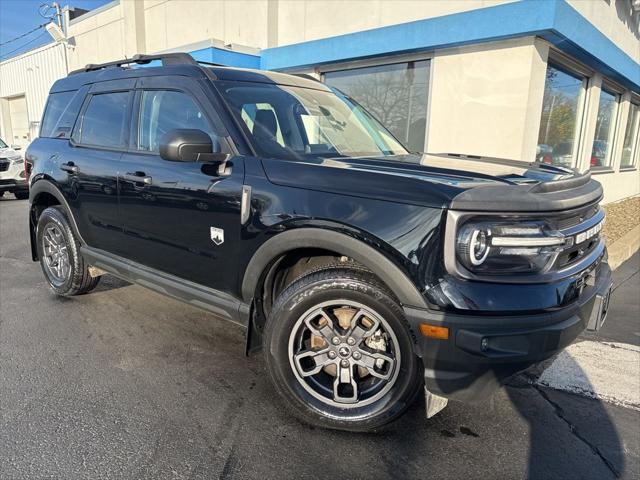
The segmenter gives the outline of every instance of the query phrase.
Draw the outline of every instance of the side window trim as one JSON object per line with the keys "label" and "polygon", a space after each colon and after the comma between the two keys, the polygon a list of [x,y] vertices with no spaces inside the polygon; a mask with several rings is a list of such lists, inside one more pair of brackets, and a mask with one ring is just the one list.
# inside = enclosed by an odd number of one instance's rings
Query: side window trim
{"label": "side window trim", "polygon": [[[72,146],[77,147],[88,148],[102,150],[124,152],[129,151],[130,147],[130,128],[132,120],[133,106],[133,102],[135,90],[131,89],[119,89],[115,90],[90,91],[86,94],[72,130],[69,141]],[[81,141],[81,135],[86,111],[93,97],[112,93],[128,93],[129,97],[125,114],[125,124],[123,127],[123,134],[122,145],[117,147],[88,144]]]}

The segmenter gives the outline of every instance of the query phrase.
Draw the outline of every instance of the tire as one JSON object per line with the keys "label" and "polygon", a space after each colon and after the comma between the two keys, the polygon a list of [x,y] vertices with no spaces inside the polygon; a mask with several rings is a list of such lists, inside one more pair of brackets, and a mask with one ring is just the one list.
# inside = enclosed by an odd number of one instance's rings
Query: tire
{"label": "tire", "polygon": [[[80,254],[80,245],[71,228],[64,210],[58,206],[46,208],[39,217],[36,231],[37,249],[41,267],[49,285],[53,292],[61,296],[72,296],[86,293],[95,288],[101,277],[91,277],[88,268]],[[59,249],[56,245],[60,245]]]}
{"label": "tire", "polygon": [[27,191],[17,191],[13,193],[17,200],[24,200],[29,198],[29,192]]}
{"label": "tire", "polygon": [[[287,287],[276,300],[265,325],[263,350],[267,367],[275,388],[296,417],[315,426],[348,431],[369,431],[377,429],[397,419],[412,403],[420,390],[422,369],[413,349],[413,340],[401,307],[387,289],[369,271],[344,268],[330,268],[301,277]],[[326,330],[330,318],[334,331]],[[362,366],[369,361],[369,369]]]}

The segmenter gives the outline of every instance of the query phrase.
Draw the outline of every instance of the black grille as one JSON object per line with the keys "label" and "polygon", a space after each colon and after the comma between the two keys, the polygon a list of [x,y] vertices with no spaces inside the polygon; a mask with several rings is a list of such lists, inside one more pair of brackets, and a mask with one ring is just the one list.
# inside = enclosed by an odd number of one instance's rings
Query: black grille
{"label": "black grille", "polygon": [[596,204],[572,212],[568,215],[560,216],[552,220],[553,226],[558,230],[564,230],[575,226],[589,219],[598,212],[599,206]]}
{"label": "black grille", "polygon": [[10,163],[11,162],[5,161],[1,161],[0,159],[0,172],[3,172],[8,170]]}

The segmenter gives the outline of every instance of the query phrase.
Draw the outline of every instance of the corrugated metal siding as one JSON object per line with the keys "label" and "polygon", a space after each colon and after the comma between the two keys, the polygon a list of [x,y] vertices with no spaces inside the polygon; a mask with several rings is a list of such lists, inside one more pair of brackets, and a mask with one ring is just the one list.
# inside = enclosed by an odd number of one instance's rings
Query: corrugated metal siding
{"label": "corrugated metal siding", "polygon": [[0,64],[0,99],[24,94],[26,98],[30,131],[32,138],[37,135],[39,123],[41,119],[49,89],[56,80],[67,75],[66,71],[63,45],[52,43],[28,53],[5,61]]}

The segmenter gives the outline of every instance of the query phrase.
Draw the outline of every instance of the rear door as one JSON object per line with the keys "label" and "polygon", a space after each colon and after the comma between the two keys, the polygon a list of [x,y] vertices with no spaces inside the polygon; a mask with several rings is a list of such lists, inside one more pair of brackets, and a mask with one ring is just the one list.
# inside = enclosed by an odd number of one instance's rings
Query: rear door
{"label": "rear door", "polygon": [[231,283],[224,273],[234,271],[235,252],[240,240],[240,209],[244,170],[243,160],[235,156],[228,163],[227,175],[220,176],[216,165],[203,163],[166,161],[159,156],[159,145],[161,136],[170,130],[180,128],[199,129],[210,135],[217,152],[232,153],[229,143],[220,132],[220,121],[203,87],[194,79],[186,77],[144,77],[139,80],[135,97],[134,117],[131,132],[131,149],[123,155],[119,176],[120,214],[127,240],[119,246],[119,253],[129,259],[170,274],[221,290],[228,290]]}
{"label": "rear door", "polygon": [[58,168],[66,174],[67,179],[64,183],[64,192],[80,231],[89,246],[110,251],[122,242],[123,237],[122,226],[118,216],[117,173],[122,154],[128,148],[131,112],[134,95],[135,78],[114,81],[102,82],[91,86],[74,127],[68,147],[56,153]]}

